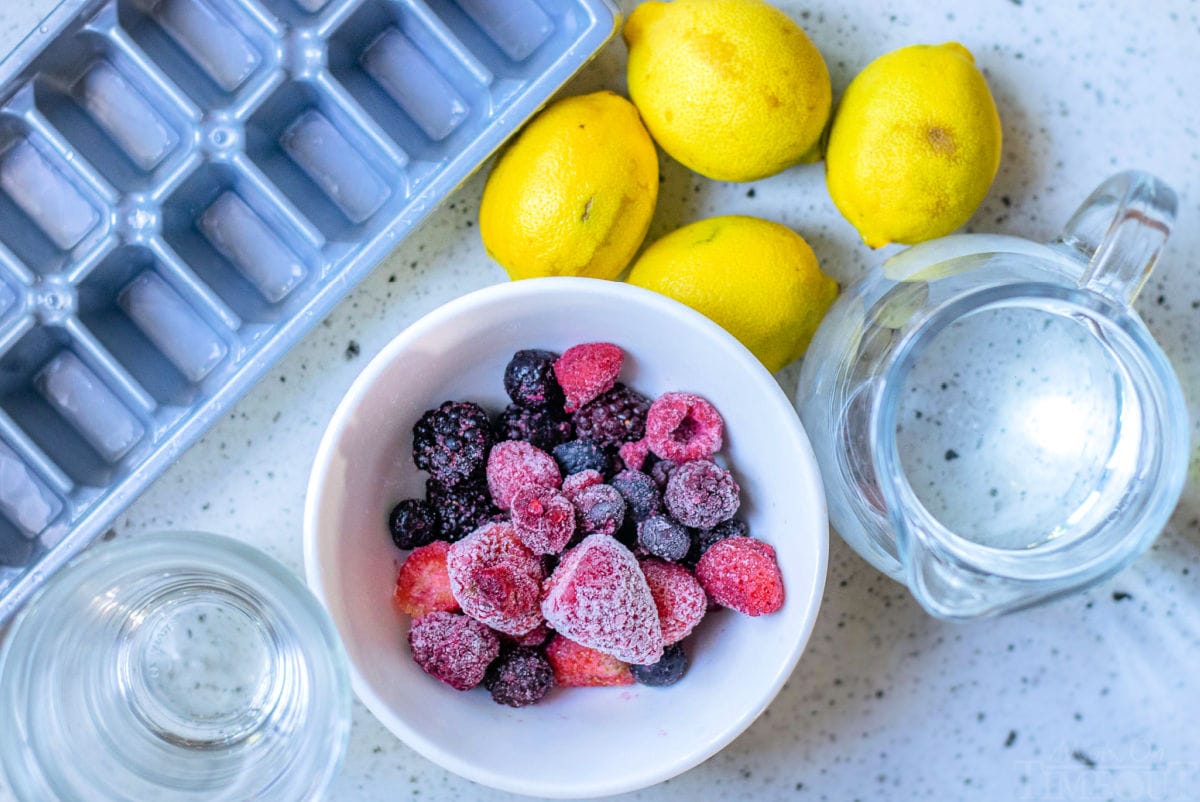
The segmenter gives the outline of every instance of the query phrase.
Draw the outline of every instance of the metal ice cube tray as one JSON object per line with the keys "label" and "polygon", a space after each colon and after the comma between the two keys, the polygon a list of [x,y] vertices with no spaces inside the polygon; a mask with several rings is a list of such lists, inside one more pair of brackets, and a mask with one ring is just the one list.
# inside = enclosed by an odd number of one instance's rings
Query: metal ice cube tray
{"label": "metal ice cube tray", "polygon": [[609,39],[619,22],[610,0],[65,0],[0,68],[0,620],[114,517]]}

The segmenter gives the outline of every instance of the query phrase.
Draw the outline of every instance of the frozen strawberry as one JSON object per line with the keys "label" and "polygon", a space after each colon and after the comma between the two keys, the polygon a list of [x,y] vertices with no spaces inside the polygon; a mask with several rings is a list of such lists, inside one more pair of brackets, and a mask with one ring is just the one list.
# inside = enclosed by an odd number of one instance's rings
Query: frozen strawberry
{"label": "frozen strawberry", "polygon": [[626,469],[638,471],[642,470],[649,453],[649,446],[646,440],[644,439],[624,443],[619,446],[618,453],[624,464]]}
{"label": "frozen strawberry", "polygon": [[675,643],[688,636],[704,615],[707,607],[707,600],[704,590],[693,574],[682,566],[656,559],[645,559],[640,564],[658,611],[665,646]]}
{"label": "frozen strawberry", "polygon": [[412,621],[408,637],[413,659],[426,673],[459,690],[468,690],[478,685],[483,679],[489,664],[499,655],[500,645],[496,635],[483,624],[464,615],[447,612],[435,612]]}
{"label": "frozen strawberry", "polygon": [[604,535],[591,535],[565,554],[546,584],[541,609],[548,624],[559,633],[583,645],[603,652],[625,662],[647,664],[656,662],[662,656],[663,640],[657,609],[644,576],[634,555],[614,538]]}
{"label": "frozen strawberry", "polygon": [[556,554],[564,549],[575,532],[575,508],[566,496],[556,490],[535,485],[529,485],[517,492],[511,506],[512,525],[517,535],[526,546],[536,554]]}
{"label": "frozen strawberry", "polygon": [[652,404],[647,414],[646,429],[646,440],[650,448],[658,457],[679,462],[709,458],[722,447],[723,420],[715,408],[703,398],[692,393],[672,392],[661,396]]}
{"label": "frozen strawberry", "polygon": [[783,582],[773,547],[751,537],[733,536],[716,542],[706,550],[697,565],[696,576],[704,590],[715,603],[751,616],[773,613],[783,606],[785,595]]}
{"label": "frozen strawberry", "polygon": [[450,544],[444,541],[436,541],[411,551],[399,570],[393,599],[395,606],[401,611],[415,618],[439,611],[457,611],[459,606],[451,591],[446,562],[447,554]]}
{"label": "frozen strawberry", "polygon": [[603,475],[598,471],[589,469],[568,476],[563,480],[562,491],[567,498],[574,501],[575,496],[585,489],[596,485],[603,484],[604,480]]}
{"label": "frozen strawberry", "polygon": [[556,635],[546,647],[546,655],[553,670],[555,684],[562,687],[589,687],[622,686],[634,684],[629,665],[609,655],[583,646],[560,635]]}
{"label": "frozen strawberry", "polygon": [[610,343],[589,343],[574,346],[566,350],[554,364],[554,373],[565,394],[566,400],[565,411],[573,412],[612,388],[620,371],[624,357],[620,348]]}
{"label": "frozen strawberry", "polygon": [[520,441],[504,441],[492,448],[487,461],[486,474],[488,487],[495,503],[502,510],[508,510],[516,493],[528,484],[557,489],[561,484],[561,476],[557,463],[549,454],[526,442]]}
{"label": "frozen strawberry", "polygon": [[495,630],[512,635],[523,635],[543,623],[539,605],[541,583],[544,577],[541,559],[523,544],[509,523],[491,522],[482,526],[466,538],[451,545],[447,555],[447,567],[451,589],[463,612]]}
{"label": "frozen strawberry", "polygon": [[666,508],[676,520],[687,526],[697,528],[711,528],[733,516],[740,507],[740,489],[728,471],[708,460],[696,460],[680,465],[671,472],[663,497]]}

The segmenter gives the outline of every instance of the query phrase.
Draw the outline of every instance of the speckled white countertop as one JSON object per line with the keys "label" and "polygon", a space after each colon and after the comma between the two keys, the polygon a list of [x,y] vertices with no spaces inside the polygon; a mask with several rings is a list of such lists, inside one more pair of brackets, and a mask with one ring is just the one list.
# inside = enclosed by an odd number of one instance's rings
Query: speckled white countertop
{"label": "speckled white countertop", "polygon": [[[1195,459],[1180,508],[1153,550],[1111,582],[1041,609],[968,625],[943,624],[926,616],[902,587],[884,579],[834,537],[825,599],[812,641],[789,684],[762,718],[720,755],[675,780],[628,797],[647,800],[747,799],[1196,800],[1200,782],[1200,460]],[[1006,142],[999,175],[971,228],[1048,239],[1095,184],[1119,168],[1142,167],[1170,180],[1182,198],[1177,231],[1137,306],[1180,373],[1194,421],[1200,421],[1200,4],[1186,0],[1101,1],[981,0],[970,3],[915,0],[779,0],[822,49],[833,76],[835,96],[872,57],[905,44],[956,39],[970,48],[986,72],[1000,109]],[[119,519],[107,538],[158,529],[193,528],[227,533],[255,544],[299,572],[301,514],[308,469],[324,425],[346,388],[371,355],[418,316],[470,290],[505,279],[486,258],[474,227],[483,177],[476,176],[393,254],[216,426]],[[820,166],[801,167],[753,185],[716,185],[664,159],[661,194],[651,239],[691,220],[718,213],[751,213],[787,223],[808,238],[826,270],[845,283],[882,258],[862,247],[828,200]],[[408,750],[356,703],[349,753],[331,800],[494,800],[510,798],[452,776]],[[53,5],[55,0],[3,0],[0,4],[0,52],[9,50]],[[623,87],[624,47],[616,41],[569,86],[568,93]],[[796,370],[780,375],[790,393]],[[0,779],[0,800],[12,799]]]}

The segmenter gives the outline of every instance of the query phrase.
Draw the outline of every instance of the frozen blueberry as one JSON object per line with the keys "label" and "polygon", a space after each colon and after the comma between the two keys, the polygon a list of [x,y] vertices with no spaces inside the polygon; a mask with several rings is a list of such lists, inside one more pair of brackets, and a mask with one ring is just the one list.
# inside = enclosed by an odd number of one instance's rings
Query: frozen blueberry
{"label": "frozen blueberry", "polygon": [[446,485],[454,485],[464,480],[481,474],[494,441],[491,422],[486,412],[475,403],[447,401],[436,409],[428,410],[413,427],[413,460],[418,469],[425,470]]}
{"label": "frozen blueberry", "polygon": [[632,674],[636,682],[643,685],[656,687],[673,685],[683,677],[688,667],[688,659],[680,643],[675,643],[665,647],[662,658],[658,662],[651,665],[639,665],[635,664],[630,666]]}
{"label": "frozen blueberry", "polygon": [[717,542],[732,537],[748,535],[748,526],[741,518],[732,518],[709,529],[701,529],[693,530],[692,546],[684,562],[694,567],[706,550]]}
{"label": "frozen blueberry", "polygon": [[529,408],[511,404],[500,414],[495,427],[497,441],[518,440],[525,441],[545,451],[550,451],[556,446],[570,440],[573,435],[573,427],[571,421],[564,417],[562,413],[549,408]]}
{"label": "frozen blueberry", "polygon": [[563,392],[554,373],[554,363],[559,358],[557,354],[544,350],[530,349],[517,351],[507,365],[504,376],[504,387],[514,404],[530,408],[548,408],[562,410],[565,400]]}
{"label": "frozen blueberry", "polygon": [[388,521],[389,528],[393,541],[398,548],[409,550],[425,545],[439,537],[439,526],[436,514],[429,503],[420,499],[406,499],[397,504],[390,513]]}
{"label": "frozen blueberry", "polygon": [[534,704],[544,697],[553,686],[553,671],[547,658],[540,649],[518,646],[492,663],[486,672],[483,683],[497,703],[515,707],[522,707]]}
{"label": "frozen blueberry", "polygon": [[638,470],[624,470],[614,476],[609,483],[619,491],[626,502],[631,517],[638,523],[662,511],[662,498],[658,487],[650,476]]}
{"label": "frozen blueberry", "polygon": [[553,456],[558,463],[564,476],[580,473],[586,470],[594,470],[604,474],[609,470],[609,457],[601,446],[593,440],[585,439],[576,439],[553,447]]}
{"label": "frozen blueberry", "polygon": [[692,546],[692,538],[688,528],[664,515],[654,515],[637,524],[637,544],[650,554],[669,561],[678,561],[687,556]]}
{"label": "frozen blueberry", "polygon": [[436,515],[440,538],[453,542],[465,537],[498,512],[493,503],[487,484],[481,480],[472,480],[449,487],[432,476],[426,483],[426,498]]}
{"label": "frozen blueberry", "polygon": [[614,535],[625,520],[625,503],[619,492],[609,485],[599,484],[585,488],[573,497],[572,501],[576,509],[576,532],[583,535],[596,533]]}

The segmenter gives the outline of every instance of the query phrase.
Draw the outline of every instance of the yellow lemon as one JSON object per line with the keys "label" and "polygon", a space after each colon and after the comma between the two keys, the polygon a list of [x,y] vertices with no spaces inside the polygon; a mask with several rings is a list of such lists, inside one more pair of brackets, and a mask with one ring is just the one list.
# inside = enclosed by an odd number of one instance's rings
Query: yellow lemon
{"label": "yellow lemon", "polygon": [[821,271],[811,248],[800,235],[780,224],[748,216],[723,216],[700,221],[683,227],[662,238],[645,250],[630,272],[628,282],[660,293],[690,306],[724,327],[752,351],[771,372],[777,371],[803,354],[817,327],[839,291],[836,282]]}
{"label": "yellow lemon", "polygon": [[512,280],[546,276],[583,276],[614,279],[623,271],[643,241],[656,205],[658,186],[657,152],[632,103],[609,91],[562,99],[547,107],[520,134],[495,165],[484,189],[479,215],[481,237],[487,253],[507,270]]}
{"label": "yellow lemon", "polygon": [[816,160],[819,140],[829,119],[831,104],[830,78],[824,60],[804,31],[783,12],[761,0],[676,0],[670,3],[646,2],[635,8],[622,31],[629,49],[627,75],[630,94],[652,135],[667,153],[692,170],[715,180],[748,181],[770,176],[798,162]]}
{"label": "yellow lemon", "polygon": [[1001,152],[1001,130],[998,112],[986,82],[968,50],[957,43],[908,46],[874,60],[851,82],[836,112],[826,148],[826,175],[830,195],[839,209],[871,248],[893,243],[913,244],[945,235],[966,223],[983,199],[997,171]]}

